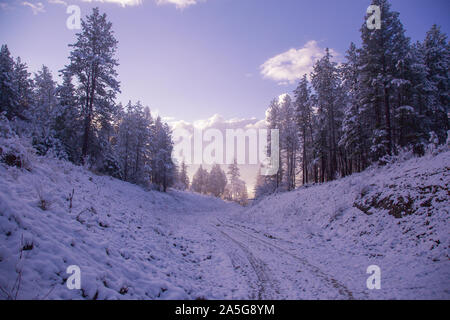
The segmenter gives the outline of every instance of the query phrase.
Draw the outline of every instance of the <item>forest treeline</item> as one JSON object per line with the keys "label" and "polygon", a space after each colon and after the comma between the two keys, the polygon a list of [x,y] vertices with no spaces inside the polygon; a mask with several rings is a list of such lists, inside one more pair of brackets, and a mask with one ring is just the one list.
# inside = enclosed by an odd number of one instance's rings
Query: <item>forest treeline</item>
{"label": "forest treeline", "polygon": [[[256,198],[278,191],[290,191],[303,184],[321,183],[362,171],[374,163],[384,163],[404,149],[409,149],[418,155],[423,155],[429,142],[436,145],[446,143],[448,132],[449,79],[448,72],[450,47],[446,35],[434,24],[427,33],[424,40],[413,43],[406,35],[398,13],[391,10],[388,0],[373,0],[372,4],[381,7],[381,29],[369,29],[366,25],[367,15],[361,28],[361,47],[351,43],[343,62],[339,64],[333,59],[332,51],[327,48],[324,56],[315,62],[312,73],[302,77],[292,95],[271,101],[266,121],[269,129],[280,129],[280,168],[274,176],[258,175],[255,190]],[[62,80],[59,84],[53,79],[52,72],[44,65],[32,78],[21,58],[13,58],[6,44],[1,46],[0,57],[0,138],[11,140],[0,147],[0,157],[3,162],[20,164],[20,157],[13,136],[28,137],[39,155],[52,155],[132,183],[149,186],[165,192],[171,186],[247,203],[247,188],[239,176],[238,168],[230,167],[226,175],[218,165],[209,173],[200,167],[190,184],[185,164],[177,165],[172,158],[174,144],[170,127],[159,117],[153,117],[149,109],[138,101],[124,106],[115,100],[120,88],[117,71],[118,63],[116,56],[118,44],[108,18],[95,7],[91,14],[82,20],[80,32],[76,34],[76,41],[71,44],[67,63],[59,72]]]}
{"label": "forest treeline", "polygon": [[423,41],[414,43],[407,37],[398,12],[392,11],[387,0],[373,0],[372,4],[381,7],[381,29],[369,29],[366,24],[367,14],[361,29],[361,48],[352,42],[341,65],[334,61],[331,51],[327,48],[324,56],[314,64],[312,73],[302,77],[292,96],[286,94],[283,99],[276,98],[271,102],[266,120],[270,129],[280,129],[280,168],[275,176],[258,176],[255,189],[256,198],[278,191],[290,191],[300,184],[321,183],[362,171],[373,163],[384,163],[404,149],[412,150],[416,155],[423,155],[428,144],[442,144],[446,142],[449,128],[448,112],[449,100],[449,78],[448,74],[450,47],[446,35],[434,24],[428,32]]}

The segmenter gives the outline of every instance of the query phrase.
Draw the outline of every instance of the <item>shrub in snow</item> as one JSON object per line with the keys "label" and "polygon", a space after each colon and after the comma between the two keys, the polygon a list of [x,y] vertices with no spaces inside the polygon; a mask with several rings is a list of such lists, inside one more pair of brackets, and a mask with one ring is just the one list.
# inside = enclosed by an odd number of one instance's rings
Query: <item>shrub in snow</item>
{"label": "shrub in snow", "polygon": [[16,137],[11,139],[0,138],[0,162],[4,163],[9,166],[14,166],[20,168],[24,168],[28,170],[31,170],[30,154],[32,154],[31,147],[27,145],[26,141]]}
{"label": "shrub in snow", "polygon": [[121,179],[122,178],[120,165],[119,162],[114,155],[110,154],[107,154],[96,166],[96,171],[116,178]]}
{"label": "shrub in snow", "polygon": [[0,161],[10,166],[14,166],[20,168],[24,168],[31,171],[31,161],[30,156],[32,153],[32,148],[23,139],[17,138],[6,139],[0,138]]}
{"label": "shrub in snow", "polygon": [[16,136],[11,127],[9,120],[6,118],[5,113],[0,113],[0,137],[3,138],[11,138]]}
{"label": "shrub in snow", "polygon": [[439,145],[439,139],[436,133],[432,132],[430,134],[429,144],[427,145],[426,150],[426,154],[435,156],[440,153],[448,151],[450,148],[450,131],[448,131],[447,134],[447,139],[445,144],[441,145]]}
{"label": "shrub in snow", "polygon": [[33,153],[32,148],[26,140],[18,137],[14,132],[11,127],[10,123],[4,114],[0,114],[0,161],[10,166],[14,166],[20,168],[31,169],[31,164],[30,157]]}
{"label": "shrub in snow", "polygon": [[46,192],[44,190],[41,184],[35,183],[34,185],[38,199],[38,207],[44,211],[48,210],[51,206],[53,202],[53,201],[50,195]]}

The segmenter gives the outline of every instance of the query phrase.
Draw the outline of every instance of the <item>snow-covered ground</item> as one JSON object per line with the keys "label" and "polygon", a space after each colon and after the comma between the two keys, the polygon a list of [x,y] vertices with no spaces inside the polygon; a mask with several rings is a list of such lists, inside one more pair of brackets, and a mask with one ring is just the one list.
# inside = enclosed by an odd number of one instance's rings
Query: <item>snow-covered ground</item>
{"label": "snow-covered ground", "polygon": [[[450,151],[368,171],[327,184],[302,188],[294,192],[272,196],[248,208],[199,195],[171,190],[168,194],[144,190],[137,186],[94,173],[66,162],[42,158],[33,158],[30,171],[0,165],[0,298],[41,299],[359,299],[450,298],[449,231],[449,181]],[[378,265],[381,269],[381,290],[368,291],[366,270],[369,265]],[[81,290],[68,290],[66,268],[75,264],[81,268]],[[73,190],[72,208],[70,199]]]}

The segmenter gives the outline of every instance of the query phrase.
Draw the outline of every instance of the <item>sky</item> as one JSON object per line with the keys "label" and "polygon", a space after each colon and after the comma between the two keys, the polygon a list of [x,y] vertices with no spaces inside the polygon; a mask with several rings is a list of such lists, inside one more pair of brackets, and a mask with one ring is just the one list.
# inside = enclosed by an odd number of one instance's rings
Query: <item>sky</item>
{"label": "sky", "polygon": [[[67,5],[79,5],[83,17],[90,13],[92,7],[98,6],[102,12],[106,12],[115,32],[119,45],[117,55],[120,65],[118,69],[122,92],[117,99],[124,103],[139,100],[176,126],[179,122],[214,126],[229,122],[236,123],[237,119],[246,125],[256,124],[265,117],[265,112],[271,100],[283,94],[292,92],[299,77],[310,71],[314,61],[322,56],[325,48],[329,46],[338,62],[343,57],[351,42],[360,43],[360,28],[371,0],[130,0],[0,0],[0,43],[7,44],[13,56],[20,56],[28,65],[30,71],[35,72],[45,63],[55,74],[67,64],[69,51],[68,44],[74,42],[76,30],[66,28],[66,21],[69,16],[66,12]],[[400,12],[400,17],[408,35],[413,41],[422,40],[432,24],[437,23],[447,35],[450,30],[449,14],[450,0],[391,0],[392,9]]]}

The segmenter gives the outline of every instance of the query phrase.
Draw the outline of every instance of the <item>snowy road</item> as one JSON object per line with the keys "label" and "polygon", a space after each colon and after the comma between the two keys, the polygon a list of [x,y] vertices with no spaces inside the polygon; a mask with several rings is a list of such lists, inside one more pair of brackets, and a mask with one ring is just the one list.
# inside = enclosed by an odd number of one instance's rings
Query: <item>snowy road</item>
{"label": "snowy road", "polygon": [[[354,299],[352,292],[346,287],[330,275],[328,275],[305,259],[292,252],[297,252],[298,247],[294,243],[284,240],[271,237],[266,235],[262,235],[249,228],[235,224],[225,223],[220,220],[219,226],[226,230],[225,234],[242,248],[247,251],[250,257],[257,256],[256,261],[260,262],[259,267],[254,268],[256,274],[265,274],[259,270],[270,270],[269,274],[277,277],[267,282],[263,276],[260,284],[264,293],[269,292],[271,293],[262,295],[259,298],[266,299],[290,299],[329,298]],[[273,290],[278,283],[281,289]]]}
{"label": "snowy road", "polygon": [[[195,253],[206,256],[211,260],[221,257],[221,263],[206,263],[202,261],[195,264],[196,268],[205,290],[212,290],[206,295],[221,298],[237,298],[267,300],[272,299],[355,299],[354,294],[350,290],[331,275],[324,272],[299,254],[299,245],[291,242],[258,232],[250,227],[238,224],[218,213],[214,214],[208,212],[178,216],[170,222],[175,238],[184,241],[175,245],[185,247],[187,242],[196,247]],[[227,291],[234,294],[227,296]]]}

